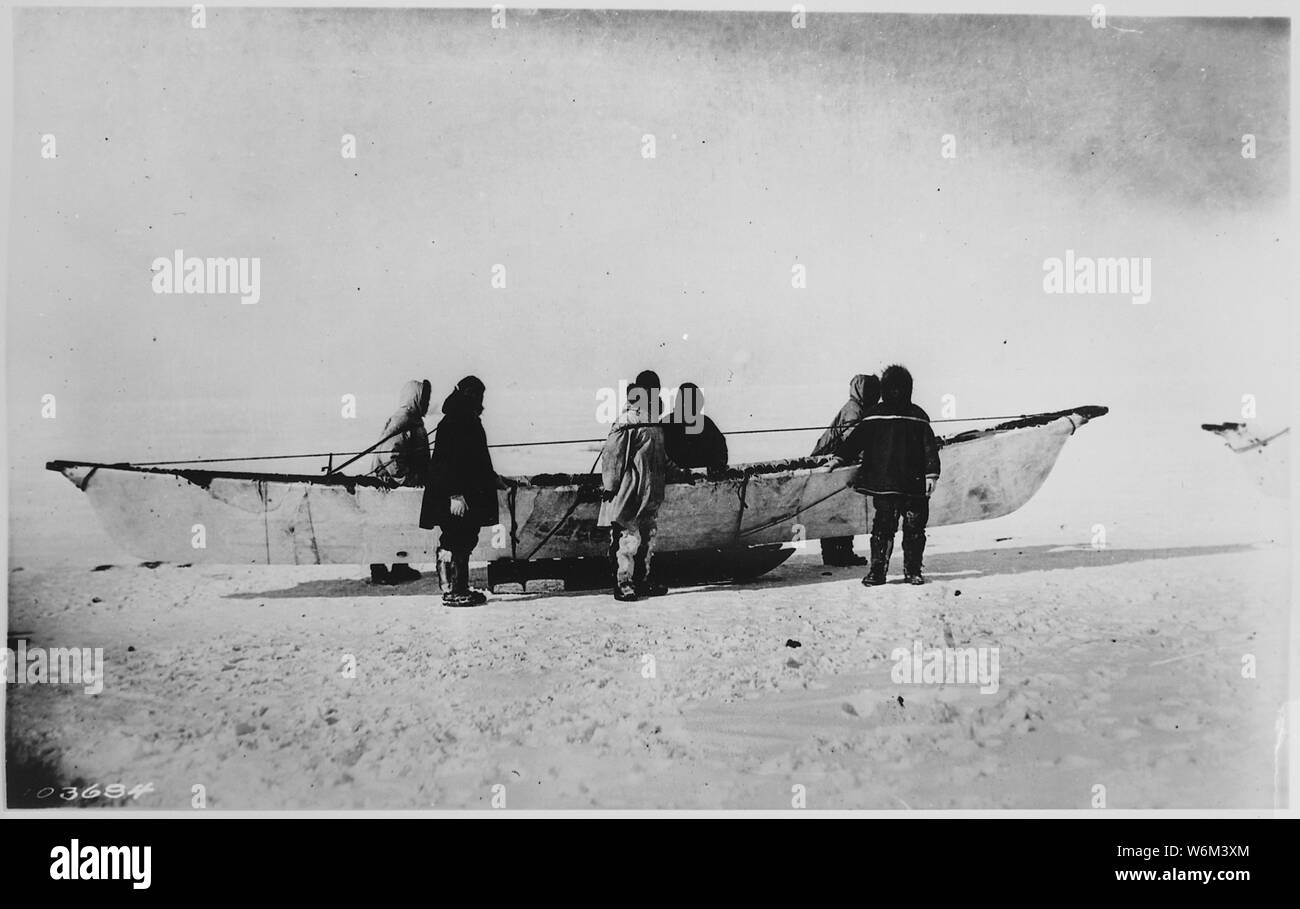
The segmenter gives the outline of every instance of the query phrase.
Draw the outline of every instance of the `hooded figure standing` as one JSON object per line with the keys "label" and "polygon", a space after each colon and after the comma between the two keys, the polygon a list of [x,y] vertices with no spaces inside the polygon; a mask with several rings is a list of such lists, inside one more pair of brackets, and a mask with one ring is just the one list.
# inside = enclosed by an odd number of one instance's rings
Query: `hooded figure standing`
{"label": "hooded figure standing", "polygon": [[871,565],[863,583],[868,586],[884,584],[900,516],[903,523],[904,570],[908,583],[923,584],[922,567],[929,499],[941,474],[938,444],[925,411],[911,402],[912,376],[903,366],[888,366],[881,376],[881,403],[870,409],[834,452],[833,466],[858,458],[862,460],[852,484],[857,492],[871,496],[875,512],[871,533]]}
{"label": "hooded figure standing", "polygon": [[481,527],[498,523],[498,489],[502,485],[494,470],[481,420],[485,387],[477,377],[467,376],[458,383],[442,404],[443,417],[439,423],[421,510],[420,527],[426,529],[441,528],[439,547],[449,553],[443,597],[444,604],[452,606],[474,606],[487,602],[484,593],[469,588],[469,557],[476,545]]}
{"label": "hooded figure standing", "polygon": [[597,525],[611,529],[610,555],[615,567],[615,600],[632,601],[641,596],[658,596],[667,592],[667,588],[650,580],[658,511],[663,500],[667,465],[663,437],[664,425],[650,421],[653,412],[652,391],[634,383],[627,390],[627,403],[608,436],[602,454],[602,501]]}
{"label": "hooded figure standing", "polygon": [[[399,397],[399,407],[386,423],[380,437],[388,441],[381,444],[382,450],[375,454],[371,473],[389,488],[420,486],[427,475],[430,461],[428,437],[423,422],[431,399],[431,383],[427,380],[412,380],[405,383]],[[370,565],[371,582],[375,584],[395,584],[419,579],[421,574],[404,563],[395,563],[390,571],[384,563]]]}
{"label": "hooded figure standing", "polygon": [[[836,415],[811,452],[813,456],[832,455],[848,434],[858,423],[866,412],[877,404],[880,398],[880,380],[874,375],[858,374],[851,379],[849,399]],[[853,536],[821,539],[821,548],[823,563],[828,566],[839,567],[865,565],[867,560],[853,553]]]}

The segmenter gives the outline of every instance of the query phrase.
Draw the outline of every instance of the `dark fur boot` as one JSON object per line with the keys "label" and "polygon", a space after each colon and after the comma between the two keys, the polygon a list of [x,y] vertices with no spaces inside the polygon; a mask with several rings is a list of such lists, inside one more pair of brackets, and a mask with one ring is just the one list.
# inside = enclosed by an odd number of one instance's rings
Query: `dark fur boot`
{"label": "dark fur boot", "polygon": [[461,556],[453,555],[451,559],[445,563],[445,580],[442,597],[445,605],[459,607],[480,605],[486,602],[486,595],[469,587],[469,575],[468,554]]}
{"label": "dark fur boot", "polygon": [[864,578],[862,583],[867,586],[877,586],[885,583],[894,542],[892,537],[885,537],[873,534],[870,538],[871,563],[868,575]]}
{"label": "dark fur boot", "polygon": [[922,564],[926,538],[924,534],[905,534],[903,540],[905,578],[910,584],[923,584]]}

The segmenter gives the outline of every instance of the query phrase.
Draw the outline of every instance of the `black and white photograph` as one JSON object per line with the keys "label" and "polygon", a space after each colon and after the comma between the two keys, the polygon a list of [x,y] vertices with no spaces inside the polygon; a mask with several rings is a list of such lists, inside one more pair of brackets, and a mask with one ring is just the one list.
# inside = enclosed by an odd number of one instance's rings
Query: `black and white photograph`
{"label": "black and white photograph", "polygon": [[359,2],[314,8],[201,4],[12,7],[4,372],[7,562],[4,667],[5,812],[427,812],[903,815],[1291,810],[1295,648],[1290,440],[1296,366],[1291,176],[1292,26],[1286,10],[1065,2],[1024,9],[777,5],[748,9],[380,7]]}

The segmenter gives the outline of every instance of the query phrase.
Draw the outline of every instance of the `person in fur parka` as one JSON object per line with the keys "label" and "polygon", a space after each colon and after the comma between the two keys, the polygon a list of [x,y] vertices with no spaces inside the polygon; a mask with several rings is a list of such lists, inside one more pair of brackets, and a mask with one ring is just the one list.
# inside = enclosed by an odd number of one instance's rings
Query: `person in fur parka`
{"label": "person in fur parka", "polygon": [[438,425],[420,516],[420,528],[440,527],[439,548],[451,555],[445,566],[447,586],[443,595],[444,603],[451,606],[475,606],[487,601],[483,593],[469,589],[469,554],[475,549],[481,527],[495,525],[499,520],[498,489],[506,486],[495,473],[481,420],[485,387],[476,376],[467,376],[458,383],[442,405],[443,418]]}
{"label": "person in fur parka", "polygon": [[922,566],[929,501],[940,475],[939,447],[926,412],[911,401],[913,379],[904,366],[892,365],[881,374],[881,402],[864,414],[858,425],[837,448],[831,462],[833,466],[859,459],[861,463],[851,484],[858,493],[871,496],[875,513],[871,534],[871,565],[863,583],[869,586],[884,584],[900,516],[903,524],[904,571],[908,583],[923,584]]}
{"label": "person in fur parka", "polygon": [[[374,455],[371,473],[389,488],[418,486],[424,483],[430,461],[428,437],[423,422],[429,406],[432,386],[428,380],[412,380],[405,383],[399,397],[399,407],[384,425],[380,438],[388,440],[381,443],[381,450]],[[406,563],[395,563],[391,570],[384,564],[370,564],[371,583],[394,585],[419,579],[421,574]]]}
{"label": "person in fur parka", "polygon": [[602,487],[598,526],[609,527],[611,534],[609,553],[614,564],[615,600],[630,601],[642,596],[658,596],[668,591],[650,579],[659,507],[663,501],[667,468],[663,424],[651,421],[653,408],[650,389],[634,384],[628,387],[626,405],[608,436],[602,452]]}
{"label": "person in fur parka", "polygon": [[703,467],[712,478],[725,472],[728,460],[728,449],[725,436],[710,417],[704,414],[704,396],[697,384],[685,382],[679,386],[674,409],[665,420],[664,438],[666,455],[671,465],[686,470]]}
{"label": "person in fur parka", "polygon": [[[833,455],[835,450],[858,424],[864,414],[878,403],[880,396],[880,381],[874,374],[858,374],[851,379],[849,399],[836,415],[811,452],[812,456]],[[853,536],[821,538],[821,549],[823,564],[832,567],[847,567],[867,564],[867,560],[853,553]]]}

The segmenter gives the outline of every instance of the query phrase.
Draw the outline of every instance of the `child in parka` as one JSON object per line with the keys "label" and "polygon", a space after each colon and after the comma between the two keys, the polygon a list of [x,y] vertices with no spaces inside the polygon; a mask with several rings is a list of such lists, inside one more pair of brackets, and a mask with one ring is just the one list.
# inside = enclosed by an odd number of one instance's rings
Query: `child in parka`
{"label": "child in parka", "polygon": [[634,383],[627,390],[627,403],[608,436],[602,454],[602,501],[597,524],[611,529],[610,555],[615,567],[615,600],[632,601],[641,596],[658,596],[668,589],[651,581],[651,572],[658,511],[663,500],[667,467],[662,424],[649,422],[652,411],[651,391]]}
{"label": "child in parka", "polygon": [[903,524],[904,570],[908,583],[923,584],[922,566],[929,502],[940,475],[938,444],[925,411],[911,402],[913,379],[904,366],[892,365],[881,374],[881,403],[868,410],[837,449],[830,463],[834,466],[861,458],[861,464],[851,484],[858,493],[871,496],[875,513],[870,537],[871,565],[863,584],[869,586],[884,584],[900,517]]}

